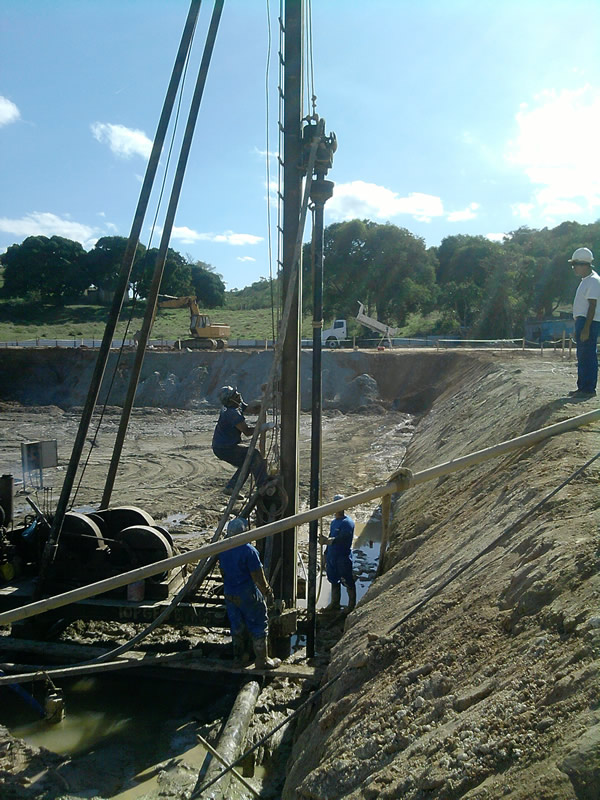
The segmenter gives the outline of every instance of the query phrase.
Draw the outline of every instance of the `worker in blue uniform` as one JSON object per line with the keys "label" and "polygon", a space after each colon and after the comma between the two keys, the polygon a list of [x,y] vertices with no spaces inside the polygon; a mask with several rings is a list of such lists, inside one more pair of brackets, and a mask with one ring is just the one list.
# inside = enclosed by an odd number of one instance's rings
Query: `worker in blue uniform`
{"label": "worker in blue uniform", "polygon": [[[235,660],[244,665],[249,662],[246,643],[250,636],[256,657],[254,666],[258,669],[273,669],[281,663],[279,659],[271,659],[268,655],[268,617],[267,606],[271,607],[274,603],[273,592],[265,576],[258,552],[252,544],[246,543],[219,554],[219,562],[224,581],[224,590],[227,612],[229,619]],[[232,536],[248,530],[248,521],[240,516],[228,522],[227,535]]]}
{"label": "worker in blue uniform", "polygon": [[[223,407],[214,431],[212,442],[212,449],[217,458],[238,468],[225,486],[225,494],[231,494],[233,490],[249,448],[240,444],[242,435],[250,437],[254,432],[254,427],[248,426],[243,413],[247,407],[237,387],[225,386],[219,390],[219,399]],[[252,457],[250,467],[258,488],[267,482],[268,476],[266,464],[259,452],[255,450]]]}
{"label": "worker in blue uniform", "polygon": [[[356,588],[351,555],[355,524],[351,517],[342,510],[335,513],[335,516],[331,523],[328,537],[322,536],[321,543],[327,545],[326,552],[326,570],[327,578],[331,586],[331,603],[326,609],[332,611],[340,611],[341,587],[342,583],[348,591],[348,601],[347,612],[353,611],[356,603]],[[335,495],[334,501],[343,499],[343,495]]]}

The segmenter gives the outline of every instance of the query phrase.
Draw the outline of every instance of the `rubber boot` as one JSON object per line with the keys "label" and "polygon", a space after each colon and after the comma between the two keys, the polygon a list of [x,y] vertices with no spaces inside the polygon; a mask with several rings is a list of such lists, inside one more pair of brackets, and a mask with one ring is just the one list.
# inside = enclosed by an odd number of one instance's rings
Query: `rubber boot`
{"label": "rubber boot", "polygon": [[256,657],[255,664],[255,669],[274,669],[282,664],[280,659],[272,659],[268,657],[267,640],[266,638],[254,638],[253,643]]}
{"label": "rubber boot", "polygon": [[244,632],[240,632],[232,635],[233,655],[235,663],[245,667],[250,662],[251,658],[246,645],[246,636]]}
{"label": "rubber boot", "polygon": [[341,584],[332,584],[331,593],[331,600],[330,604],[326,607],[326,611],[334,612],[340,610],[341,590]]}
{"label": "rubber boot", "polygon": [[348,605],[346,610],[348,614],[355,608],[356,604],[356,588],[355,584],[347,588],[348,596]]}

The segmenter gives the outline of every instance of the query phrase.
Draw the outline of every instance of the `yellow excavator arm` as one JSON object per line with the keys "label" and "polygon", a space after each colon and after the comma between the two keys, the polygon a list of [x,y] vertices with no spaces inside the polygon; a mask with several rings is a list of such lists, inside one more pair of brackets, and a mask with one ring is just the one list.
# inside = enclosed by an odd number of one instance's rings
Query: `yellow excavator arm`
{"label": "yellow excavator arm", "polygon": [[208,316],[200,313],[196,296],[185,296],[177,297],[162,295],[158,303],[158,308],[181,308],[187,306],[190,311],[190,331],[193,337],[204,338],[215,340],[226,340],[230,335],[230,327],[226,325],[216,324],[212,325]]}
{"label": "yellow excavator arm", "polygon": [[200,314],[196,297],[192,296],[183,296],[179,297],[167,296],[162,296],[166,298],[159,300],[158,305],[159,308],[180,308],[186,306],[188,306],[192,314]]}

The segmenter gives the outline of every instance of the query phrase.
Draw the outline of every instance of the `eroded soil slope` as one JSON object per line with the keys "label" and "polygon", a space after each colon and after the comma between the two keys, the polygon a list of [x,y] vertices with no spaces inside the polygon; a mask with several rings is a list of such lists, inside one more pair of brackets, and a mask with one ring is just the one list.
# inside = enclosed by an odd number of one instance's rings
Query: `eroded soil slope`
{"label": "eroded soil slope", "polygon": [[[412,489],[395,500],[392,542],[385,560],[385,569],[346,623],[346,633],[334,650],[327,677],[340,676],[296,742],[283,799],[348,800],[438,799],[591,800],[600,797],[600,615],[599,460],[572,477],[600,448],[599,422],[529,448]],[[404,464],[417,471],[594,409],[596,401],[570,402],[564,396],[573,383],[574,364],[557,359],[490,359],[487,365],[466,358],[451,387],[442,392],[417,427]],[[567,478],[573,478],[550,499],[544,499]],[[485,548],[504,532],[504,537],[485,554]]]}

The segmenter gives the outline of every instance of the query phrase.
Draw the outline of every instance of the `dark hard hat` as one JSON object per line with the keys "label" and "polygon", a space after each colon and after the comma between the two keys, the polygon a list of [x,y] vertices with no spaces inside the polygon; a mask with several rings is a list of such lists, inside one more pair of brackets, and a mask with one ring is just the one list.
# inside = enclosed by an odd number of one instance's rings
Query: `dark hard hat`
{"label": "dark hard hat", "polygon": [[220,388],[218,395],[219,401],[225,406],[233,397],[237,392],[237,387],[231,386],[226,386]]}
{"label": "dark hard hat", "polygon": [[227,526],[227,535],[230,536],[236,535],[244,532],[249,529],[248,522],[245,518],[241,517],[237,517],[231,520],[230,520]]}

